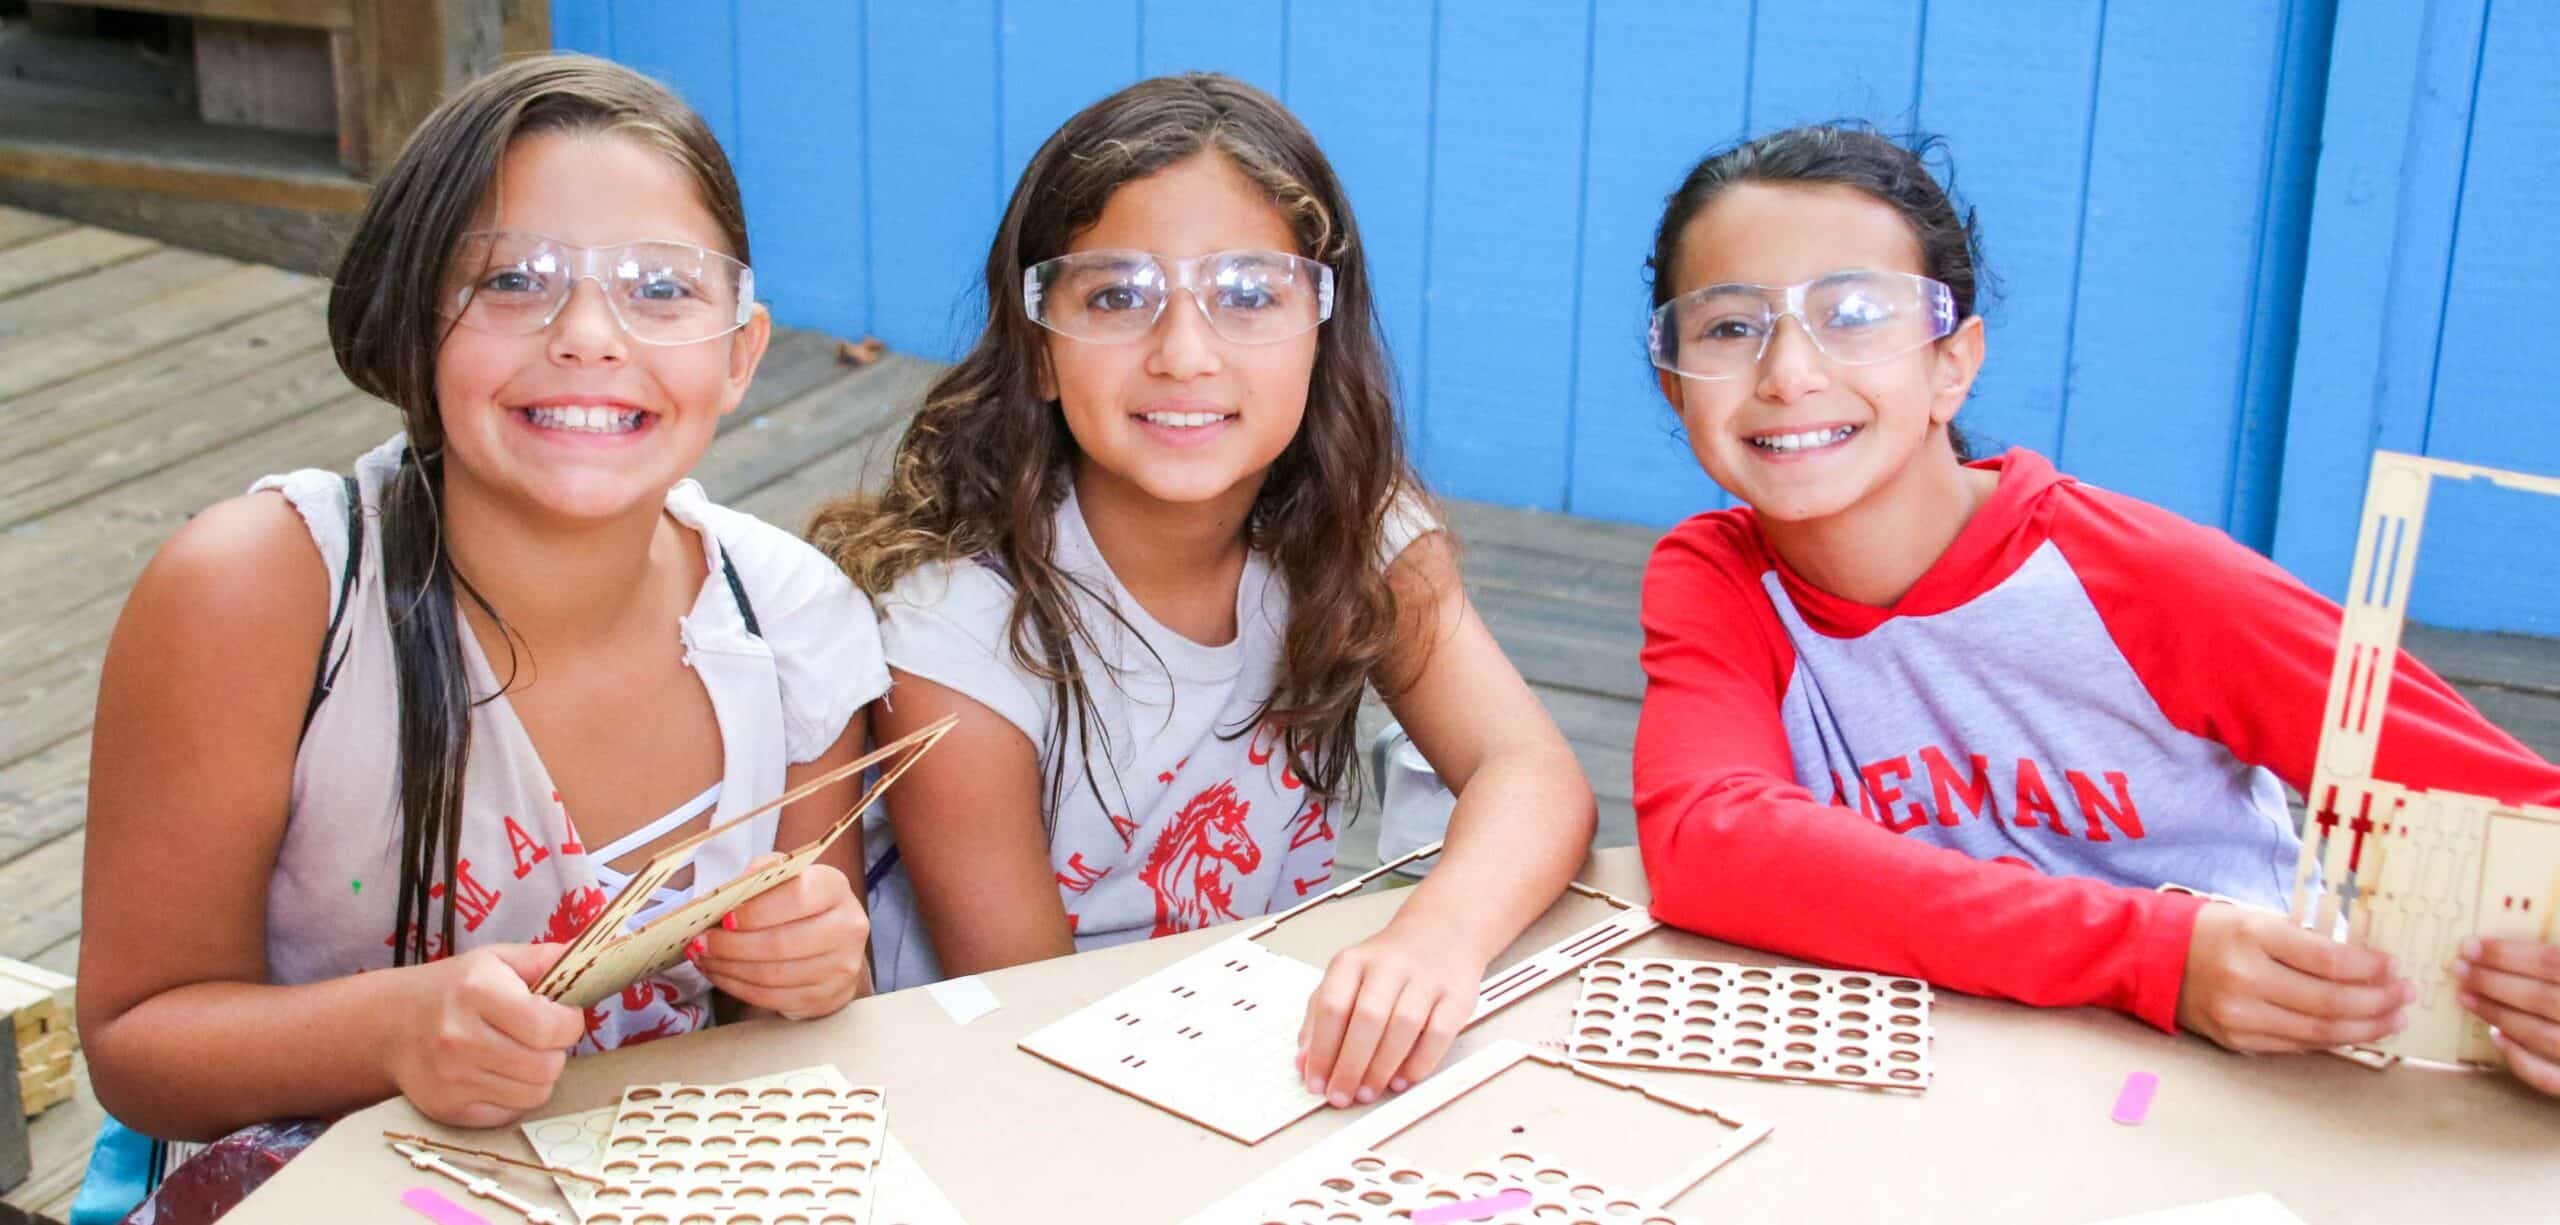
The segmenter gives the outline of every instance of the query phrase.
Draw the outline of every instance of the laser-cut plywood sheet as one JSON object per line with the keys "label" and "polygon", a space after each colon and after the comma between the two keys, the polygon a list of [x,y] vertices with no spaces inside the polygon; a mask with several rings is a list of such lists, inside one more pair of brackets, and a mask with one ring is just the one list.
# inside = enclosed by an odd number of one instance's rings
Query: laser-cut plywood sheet
{"label": "laser-cut plywood sheet", "polygon": [[[582,1009],[616,993],[635,980],[675,964],[688,943],[736,907],[798,875],[829,846],[859,822],[861,814],[886,793],[921,756],[939,742],[957,720],[953,715],[833,770],[753,810],[658,852],[628,879],[624,887],[582,931],[535,987],[535,993]],[[860,772],[886,764],[880,776],[862,792],[852,809],[816,838],[777,861],[724,883],[635,930],[627,931],[628,923],[667,881],[691,864],[701,849],[721,834]]]}
{"label": "laser-cut plywood sheet", "polygon": [[1931,1080],[1930,986],[1914,978],[1793,966],[1759,966],[1710,961],[1600,959],[1585,967],[1567,1048],[1576,1059],[1599,1063],[1880,1088],[1926,1090]]}
{"label": "laser-cut plywood sheet", "polygon": [[[1294,1070],[1297,1031],[1322,970],[1258,944],[1257,940],[1314,906],[1351,895],[1388,871],[1439,852],[1436,842],[1129,985],[1021,1039],[1020,1049],[1246,1144],[1257,1143],[1324,1105],[1324,1098],[1308,1093]],[[1577,885],[1577,891],[1609,904],[1610,916],[1485,978],[1471,1025],[1584,962],[1657,927],[1645,909]]]}
{"label": "laser-cut plywood sheet", "polygon": [[2463,941],[2474,936],[2552,940],[2554,909],[2560,909],[2560,809],[2448,791],[2417,789],[2375,774],[2376,754],[2386,717],[2430,490],[2436,479],[2483,480],[2521,491],[2560,496],[2560,480],[2379,450],[2373,459],[2307,802],[2310,817],[2294,881],[2293,912],[2304,925],[2391,953],[2408,969],[2418,990],[2408,1029],[2367,1049],[2385,1056],[2480,1064],[2500,1062],[2484,1023],[2461,1009],[2447,968]]}
{"label": "laser-cut plywood sheet", "polygon": [[1699,1219],[1641,1205],[1635,1194],[1579,1174],[1558,1159],[1512,1150],[1457,1174],[1433,1173],[1379,1153],[1362,1151],[1317,1174],[1315,1182],[1266,1215],[1261,1225],[1398,1225],[1431,1208],[1496,1198],[1506,1191],[1524,1192],[1526,1197],[1505,1204],[1496,1219],[1549,1222],[1559,1225],[1705,1225]]}
{"label": "laser-cut plywood sheet", "polygon": [[[1496,1219],[1572,1225],[1694,1225],[1706,1219],[1672,1210],[1669,1205],[1770,1133],[1769,1126],[1660,1094],[1601,1070],[1547,1055],[1516,1042],[1499,1042],[1444,1070],[1188,1219],[1188,1225],[1392,1225],[1437,1207],[1525,1191],[1529,1203],[1509,1205]],[[1507,1134],[1521,1129],[1511,1114],[1524,1100],[1541,1103],[1548,1123],[1570,1118],[1570,1136],[1604,1150],[1622,1148],[1631,1135],[1655,1144],[1659,1176],[1614,1180],[1589,1172],[1606,1151],[1565,1155],[1509,1141]],[[1452,1134],[1426,1135],[1430,1128],[1457,1115],[1475,1125]],[[1476,1147],[1476,1156],[1447,1160],[1451,1144]],[[1496,1085],[1515,1076],[1536,1080],[1515,1086]]]}
{"label": "laser-cut plywood sheet", "polygon": [[603,1172],[608,1185],[598,1191],[587,1225],[654,1225],[655,1221],[683,1222],[696,1218],[718,1225],[864,1225],[871,1217],[875,1171],[885,1140],[885,1094],[873,1086],[744,1087],[661,1084],[630,1087],[624,1092],[607,1144]]}
{"label": "laser-cut plywood sheet", "polygon": [[1023,1038],[1022,1049],[1247,1144],[1260,1140],[1324,1104],[1295,1074],[1296,1038],[1307,1000],[1321,979],[1321,971],[1238,936],[1181,961]]}
{"label": "laser-cut plywood sheet", "polygon": [[[893,1132],[884,1131],[874,1182],[875,1194],[868,1225],[968,1225]],[[604,1176],[607,1148],[620,1107],[616,1105],[524,1123],[520,1128],[540,1158],[549,1165],[600,1177]],[[821,1087],[842,1090],[853,1087],[835,1067],[823,1065],[710,1088],[756,1090],[778,1087],[796,1089]],[[593,1185],[566,1179],[554,1180],[583,1225],[602,1225],[593,1215],[606,1206]]]}

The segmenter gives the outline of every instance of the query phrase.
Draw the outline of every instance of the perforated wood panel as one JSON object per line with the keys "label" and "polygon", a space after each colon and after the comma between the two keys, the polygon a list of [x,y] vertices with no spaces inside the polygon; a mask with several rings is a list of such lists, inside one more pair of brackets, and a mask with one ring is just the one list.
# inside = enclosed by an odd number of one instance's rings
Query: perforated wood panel
{"label": "perforated wood panel", "polygon": [[1930,1085],[1930,986],[1918,979],[1792,966],[1761,967],[1726,962],[1604,959],[1585,967],[1567,1048],[1575,1058],[1591,1062],[1837,1084],[1924,1090]]}
{"label": "perforated wood panel", "polygon": [[745,1087],[662,1084],[626,1089],[608,1140],[603,1170],[608,1186],[598,1191],[590,1225],[642,1225],[649,1216],[667,1216],[677,1225],[696,1215],[711,1222],[761,1225],[789,1220],[798,1225],[862,1225],[870,1218],[874,1177],[885,1133],[885,1096],[877,1087]]}
{"label": "perforated wood panel", "polygon": [[[965,1221],[906,1149],[884,1127],[874,1184],[874,1201],[867,1225],[966,1225]],[[521,1129],[544,1162],[577,1172],[604,1177],[607,1151],[620,1109],[619,1105],[525,1123]],[[756,1091],[772,1088],[849,1090],[851,1086],[835,1067],[818,1066],[711,1088]],[[555,1181],[584,1225],[598,1225],[608,1205],[593,1185],[563,1179]],[[616,1214],[637,1197],[626,1194],[610,1198]],[[669,1225],[683,1217],[670,1214]]]}
{"label": "perforated wood panel", "polygon": [[[1399,1225],[1436,1206],[1486,1199],[1516,1188],[1530,1203],[1510,1205],[1492,1219],[1559,1225],[1692,1225],[1702,1218],[1672,1212],[1667,1206],[1770,1134],[1770,1126],[1669,1096],[1606,1072],[1505,1041],[1492,1044],[1376,1108],[1189,1218],[1185,1225]],[[1501,1111],[1502,1086],[1486,1087],[1514,1075],[1531,1077],[1514,1088],[1534,1094],[1542,1109],[1572,1112],[1575,1136],[1604,1145],[1633,1129],[1675,1154],[1651,1186],[1635,1190],[1578,1172],[1589,1152],[1566,1158],[1516,1147],[1506,1140],[1450,1173],[1401,1154],[1408,1145],[1424,1147],[1436,1117],[1483,1091],[1484,1109]]]}
{"label": "perforated wood panel", "polygon": [[[1309,909],[1351,894],[1394,868],[1436,854],[1441,844],[1430,844],[1113,993],[1021,1039],[1020,1049],[1249,1145],[1260,1141],[1324,1105],[1324,1098],[1307,1092],[1294,1069],[1297,1031],[1322,970],[1257,944],[1256,940]],[[1484,979],[1470,1023],[1479,1021],[1580,964],[1651,930],[1658,924],[1641,908],[1578,884],[1574,890],[1612,906],[1612,915]]]}
{"label": "perforated wood panel", "polygon": [[1306,1186],[1260,1215],[1259,1225],[1401,1225],[1421,1210],[1496,1197],[1508,1189],[1526,1193],[1526,1203],[1513,1199],[1494,1219],[1538,1222],[1549,1225],[1703,1225],[1694,1218],[1643,1205],[1636,1194],[1578,1174],[1559,1160],[1525,1152],[1505,1152],[1455,1175],[1435,1173],[1376,1152],[1362,1151],[1321,1172]]}

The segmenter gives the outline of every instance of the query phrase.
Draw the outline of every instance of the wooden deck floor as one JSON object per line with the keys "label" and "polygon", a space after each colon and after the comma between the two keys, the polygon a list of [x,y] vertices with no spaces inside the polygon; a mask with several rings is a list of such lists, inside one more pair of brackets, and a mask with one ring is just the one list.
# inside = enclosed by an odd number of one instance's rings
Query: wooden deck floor
{"label": "wooden deck floor", "polygon": [[[397,429],[393,413],[345,384],[324,343],[324,282],[0,207],[0,954],[73,973],[77,957],[88,736],[101,654],[126,590],[155,547],[193,512],[268,473],[306,466],[338,468]],[[1600,798],[1602,846],[1632,843],[1628,761],[1641,685],[1635,612],[1642,566],[1654,535],[1648,529],[1456,502],[1446,509],[1465,543],[1469,585],[1486,620],[1572,740]],[[896,354],[860,370],[841,364],[830,337],[780,332],[744,409],[727,419],[698,475],[716,499],[794,528],[821,498],[878,479],[888,450],[935,368]],[[2560,643],[2412,632],[2411,643],[2499,720],[2549,756],[2560,756]],[[99,1113],[84,1094],[35,1121],[36,1173],[5,1204],[59,1217],[76,1187]],[[1375,839],[1375,821],[1362,821],[1350,838]]]}

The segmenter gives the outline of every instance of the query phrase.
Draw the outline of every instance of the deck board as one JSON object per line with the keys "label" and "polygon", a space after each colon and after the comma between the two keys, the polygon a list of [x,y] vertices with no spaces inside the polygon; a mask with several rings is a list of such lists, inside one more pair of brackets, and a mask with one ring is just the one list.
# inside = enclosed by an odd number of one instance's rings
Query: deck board
{"label": "deck board", "polygon": [[0,398],[10,398],[110,366],[173,341],[213,330],[287,301],[321,292],[313,278],[277,270],[243,266],[202,282],[187,285],[132,310],[92,320],[67,330],[30,333],[0,343]]}
{"label": "deck board", "polygon": [[[0,953],[72,973],[76,968],[86,782],[97,667],[127,590],[154,548],[191,515],[264,474],[310,465],[340,469],[397,428],[397,415],[349,387],[330,356],[320,314],[327,286],[314,280],[0,207]],[[1644,566],[1658,533],[1644,528],[1453,500],[1443,508],[1462,545],[1469,589],[1484,618],[1573,746],[1598,795],[1601,846],[1634,841],[1628,761],[1643,686],[1636,612]],[[878,490],[900,431],[938,368],[897,354],[862,368],[843,363],[834,337],[778,329],[752,390],[720,429],[697,474],[714,498],[796,531],[820,502],[852,489]],[[2409,643],[2493,717],[2546,755],[2560,754],[2560,642],[2411,629]],[[59,1217],[75,1188],[99,1114],[84,1079],[80,1097],[33,1122],[36,1174],[5,1203]],[[1345,869],[1373,861],[1379,819],[1373,808],[1345,831]],[[1373,698],[1361,726],[1374,731],[1388,716]]]}

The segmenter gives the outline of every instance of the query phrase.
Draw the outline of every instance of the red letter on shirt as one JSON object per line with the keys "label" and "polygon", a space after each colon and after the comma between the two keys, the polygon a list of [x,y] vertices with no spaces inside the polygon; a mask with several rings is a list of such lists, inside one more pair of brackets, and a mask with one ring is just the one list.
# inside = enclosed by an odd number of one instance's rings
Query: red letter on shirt
{"label": "red letter on shirt", "polygon": [[528,876],[533,867],[548,857],[550,852],[523,830],[512,816],[504,817],[506,833],[514,859],[514,878],[521,880]]}
{"label": "red letter on shirt", "polygon": [[1873,793],[1876,817],[1890,832],[1903,833],[1927,823],[1929,817],[1926,808],[1916,802],[1908,805],[1906,820],[1896,820],[1893,811],[1895,802],[1904,798],[1900,789],[1887,779],[1907,779],[1912,775],[1909,761],[1906,755],[1861,767],[1861,775],[1868,789]]}
{"label": "red letter on shirt", "polygon": [[2015,824],[2022,827],[2032,827],[2038,824],[2033,815],[2040,812],[2044,815],[2046,828],[2068,835],[2058,810],[2036,764],[2031,759],[2019,758],[2017,766]]}
{"label": "red letter on shirt", "polygon": [[1084,862],[1080,852],[1075,852],[1071,857],[1067,872],[1058,873],[1055,878],[1058,884],[1068,892],[1081,894],[1086,892],[1109,873],[1109,868],[1097,869]]}
{"label": "red letter on shirt", "polygon": [[[1832,775],[1835,787],[1834,794],[1830,802],[1834,806],[1848,808],[1848,794],[1837,772],[1833,771]],[[1863,785],[1858,795],[1858,810],[1861,815],[1873,821],[1874,813],[1869,792]]]}
{"label": "red letter on shirt", "polygon": [[2114,792],[2113,802],[2102,796],[2091,779],[2080,771],[2066,770],[2066,780],[2073,791],[2086,821],[2088,839],[2097,842],[2111,841],[2100,820],[2101,813],[2129,838],[2140,839],[2146,835],[2138,812],[2129,794],[2129,780],[2123,772],[2107,771],[2102,776]]}
{"label": "red letter on shirt", "polygon": [[[500,900],[501,892],[489,889],[475,881],[470,874],[471,863],[467,858],[457,863],[454,882],[457,887],[454,904],[457,912],[462,918],[464,931],[474,931]],[[430,899],[442,899],[447,888],[441,883],[429,888]]]}
{"label": "red letter on shirt", "polygon": [[1967,814],[1978,818],[1990,796],[1986,757],[1978,754],[1970,756],[1971,773],[1969,781],[1959,777],[1954,766],[1937,746],[1926,746],[1919,753],[1933,789],[1938,821],[1943,825],[1959,825],[1955,801],[1961,800]]}

